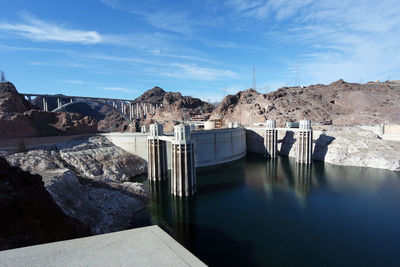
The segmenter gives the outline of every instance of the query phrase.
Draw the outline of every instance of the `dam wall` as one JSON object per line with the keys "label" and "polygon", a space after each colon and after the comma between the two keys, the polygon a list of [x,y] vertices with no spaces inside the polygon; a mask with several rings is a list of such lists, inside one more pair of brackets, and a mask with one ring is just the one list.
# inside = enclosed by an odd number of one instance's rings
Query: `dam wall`
{"label": "dam wall", "polygon": [[[296,135],[296,130],[294,130],[283,128],[277,128],[278,130],[277,138],[278,146],[278,154],[283,156],[296,157],[297,142]],[[254,153],[264,154],[265,148],[264,141],[265,133],[266,129],[259,127],[246,127],[246,135],[247,151]],[[313,152],[318,139],[322,132],[314,129],[313,146]]]}
{"label": "dam wall", "polygon": [[[230,162],[241,158],[245,156],[247,151],[246,140],[246,130],[243,128],[234,128],[232,129],[222,129],[199,131],[193,131],[191,134],[191,138],[194,144],[195,167],[201,167],[220,164]],[[105,133],[107,134],[99,134],[104,136],[113,143],[128,152],[138,156],[147,160],[147,133]],[[171,146],[172,134],[167,134],[162,138],[167,141],[167,147],[168,167],[171,168]]]}

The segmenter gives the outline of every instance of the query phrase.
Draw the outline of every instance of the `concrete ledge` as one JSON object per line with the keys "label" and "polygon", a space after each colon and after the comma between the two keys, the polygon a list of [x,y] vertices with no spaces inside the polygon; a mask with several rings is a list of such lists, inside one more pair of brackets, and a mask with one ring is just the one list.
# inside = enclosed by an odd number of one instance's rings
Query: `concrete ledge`
{"label": "concrete ledge", "polygon": [[156,225],[147,227],[83,238],[52,243],[16,249],[8,250],[0,252],[0,265],[3,266],[207,266],[187,250],[160,228]]}

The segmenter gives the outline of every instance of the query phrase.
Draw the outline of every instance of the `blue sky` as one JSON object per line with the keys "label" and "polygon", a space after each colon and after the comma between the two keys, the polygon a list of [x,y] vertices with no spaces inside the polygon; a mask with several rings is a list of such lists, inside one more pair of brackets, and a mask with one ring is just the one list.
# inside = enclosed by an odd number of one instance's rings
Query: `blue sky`
{"label": "blue sky", "polygon": [[138,1],[120,0],[47,0],[39,1],[17,0],[1,0],[0,31],[0,69],[5,70],[7,79],[13,82],[21,93],[61,93],[71,95],[111,97],[132,99],[154,86],[159,86],[168,91],[175,91],[213,101],[220,100],[225,95],[252,87],[252,65],[256,70],[256,86],[259,91],[267,92],[283,86],[302,85],[333,82],[341,78],[351,82],[366,82],[373,80],[400,79],[400,5],[398,0],[321,1],[305,0],[224,0],[159,1],[155,0]]}

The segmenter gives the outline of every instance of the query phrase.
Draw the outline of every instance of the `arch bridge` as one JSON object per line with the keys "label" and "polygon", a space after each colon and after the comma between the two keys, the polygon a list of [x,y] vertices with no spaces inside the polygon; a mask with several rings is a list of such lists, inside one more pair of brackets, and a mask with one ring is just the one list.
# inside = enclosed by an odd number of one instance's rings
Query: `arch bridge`
{"label": "arch bridge", "polygon": [[115,110],[120,114],[127,120],[131,122],[136,119],[144,118],[149,114],[151,115],[155,113],[157,109],[162,106],[162,102],[154,102],[138,101],[126,99],[103,98],[95,97],[69,96],[65,95],[33,94],[20,93],[31,103],[34,97],[38,97],[42,99],[42,107],[44,111],[49,111],[49,99],[56,99],[57,103],[57,108],[50,110],[54,112],[61,111],[65,107],[69,106],[76,103],[80,103],[93,102],[103,104]]}

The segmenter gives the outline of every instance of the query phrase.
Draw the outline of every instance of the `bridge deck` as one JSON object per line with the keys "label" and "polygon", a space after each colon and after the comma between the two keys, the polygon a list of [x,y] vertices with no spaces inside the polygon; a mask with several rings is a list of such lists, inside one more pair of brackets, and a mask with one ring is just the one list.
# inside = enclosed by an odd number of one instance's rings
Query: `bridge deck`
{"label": "bridge deck", "polygon": [[145,101],[138,101],[130,99],[125,99],[109,98],[95,97],[77,96],[61,95],[41,94],[21,93],[20,94],[20,95],[33,97],[37,97],[56,98],[67,98],[82,99],[91,100],[114,101],[122,101],[136,103],[147,103],[156,104],[160,104],[163,102],[157,101],[159,102],[153,101],[155,102]]}

